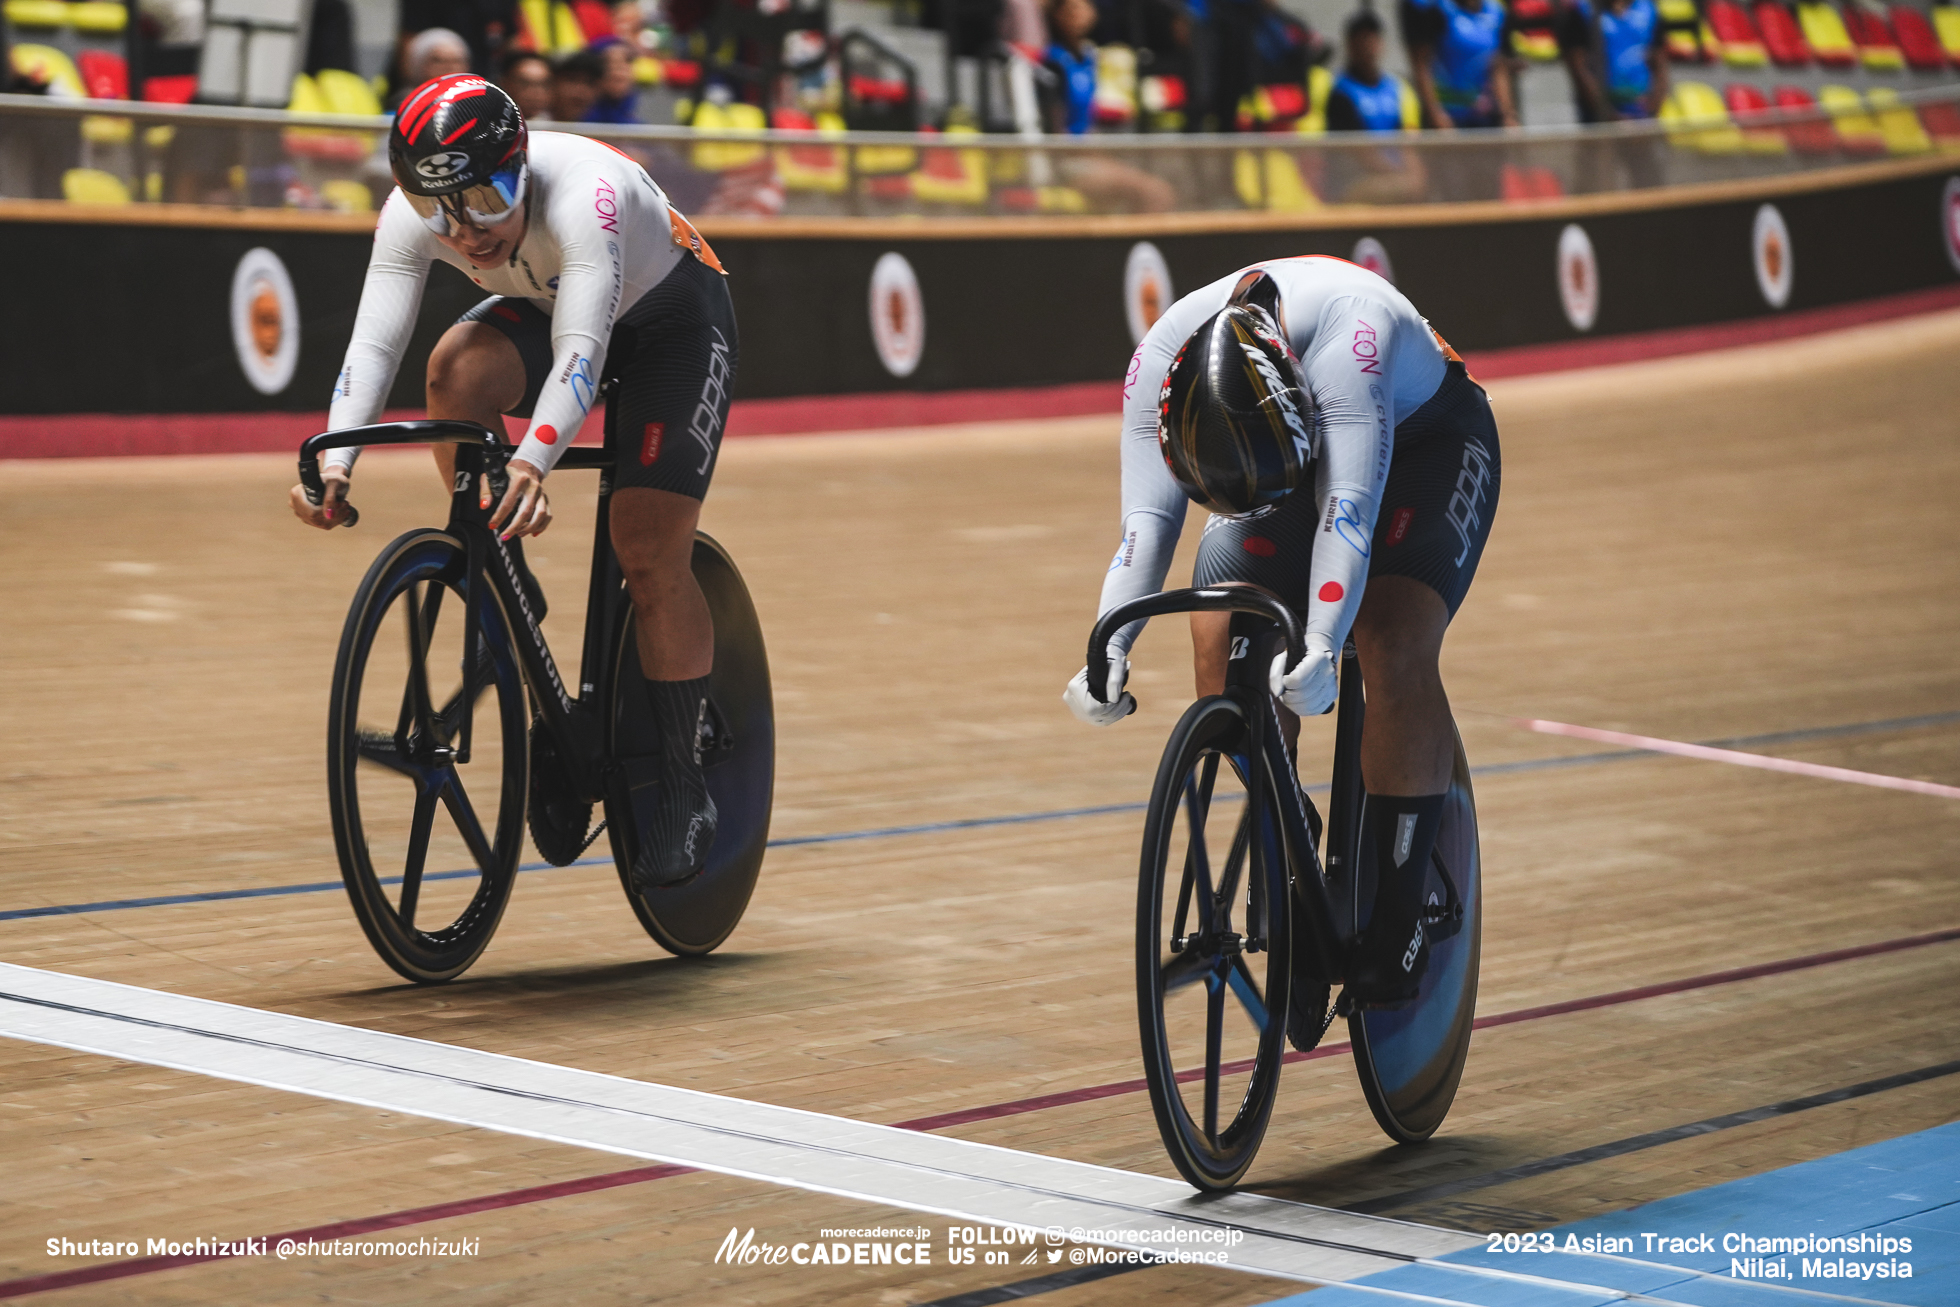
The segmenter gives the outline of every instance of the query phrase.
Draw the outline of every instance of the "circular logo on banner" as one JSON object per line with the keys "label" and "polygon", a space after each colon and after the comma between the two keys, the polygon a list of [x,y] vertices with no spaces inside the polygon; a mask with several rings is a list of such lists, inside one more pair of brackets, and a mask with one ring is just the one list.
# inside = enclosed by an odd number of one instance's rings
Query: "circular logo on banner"
{"label": "circular logo on banner", "polygon": [[1775,205],[1763,204],[1757,211],[1753,224],[1752,247],[1755,274],[1759,289],[1766,303],[1774,309],[1783,309],[1789,301],[1793,285],[1793,251],[1787,225]]}
{"label": "circular logo on banner", "polygon": [[869,306],[874,344],[882,365],[895,377],[907,377],[915,371],[922,356],[925,337],[925,320],[921,291],[914,271],[903,255],[887,251],[875,264],[870,281]]}
{"label": "circular logo on banner", "polygon": [[1941,219],[1946,251],[1956,272],[1960,274],[1960,176],[1948,179],[1943,193]]}
{"label": "circular logo on banner", "polygon": [[300,321],[296,297],[286,266],[273,252],[262,247],[249,250],[238,263],[231,283],[230,302],[232,335],[240,366],[248,382],[261,394],[276,395],[284,391],[292,380],[300,345]]}
{"label": "circular logo on banner", "polygon": [[1132,246],[1126,261],[1124,279],[1124,300],[1127,322],[1134,344],[1140,344],[1144,336],[1172,303],[1174,292],[1167,264],[1159,250],[1150,242],[1140,242]]}
{"label": "circular logo on banner", "polygon": [[1562,230],[1558,244],[1557,271],[1561,304],[1569,324],[1579,332],[1588,332],[1596,321],[1599,305],[1599,285],[1597,265],[1592,243],[1582,227],[1570,223]]}
{"label": "circular logo on banner", "polygon": [[1392,265],[1386,250],[1378,240],[1372,237],[1362,237],[1355,245],[1350,261],[1374,273],[1393,284],[1395,280]]}

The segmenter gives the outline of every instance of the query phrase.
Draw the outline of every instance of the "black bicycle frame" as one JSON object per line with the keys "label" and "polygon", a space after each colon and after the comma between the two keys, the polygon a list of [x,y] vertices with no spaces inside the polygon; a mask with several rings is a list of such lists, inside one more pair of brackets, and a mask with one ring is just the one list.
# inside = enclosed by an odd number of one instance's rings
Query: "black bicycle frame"
{"label": "black bicycle frame", "polygon": [[[478,478],[489,477],[491,505],[499,500],[507,483],[504,468],[514,450],[486,427],[462,420],[424,420],[373,425],[314,435],[302,444],[298,470],[309,501],[318,504],[325,493],[317,459],[323,450],[356,446],[448,443],[458,446],[447,532],[465,546],[469,578],[487,577],[529,638],[518,640],[518,651],[536,702],[576,792],[597,801],[604,796],[604,726],[600,692],[611,680],[619,627],[626,605],[623,577],[610,543],[609,514],[613,460],[611,422],[604,447],[571,447],[558,459],[557,469],[597,469],[600,479],[579,682],[576,696],[567,689],[517,574],[515,559],[488,523],[493,508],[484,507]],[[467,587],[463,701],[473,706],[478,690],[481,586]],[[467,762],[473,712],[466,712],[458,750],[458,762]],[[349,527],[359,519],[350,509]]]}
{"label": "black bicycle frame", "polygon": [[[1296,851],[1293,891],[1304,898],[1312,938],[1294,940],[1294,949],[1312,948],[1318,964],[1306,969],[1331,982],[1340,980],[1347,946],[1353,935],[1351,882],[1356,834],[1345,795],[1358,799],[1362,681],[1350,642],[1341,667],[1333,798],[1328,827],[1329,868],[1323,875],[1290,756],[1268,685],[1264,665],[1252,649],[1258,642],[1249,632],[1243,654],[1229,663],[1226,696],[1239,705],[1249,726],[1248,754],[1263,758],[1279,784],[1280,816],[1289,847]],[[1090,636],[1087,655],[1088,683],[1097,700],[1107,701],[1107,646],[1116,632],[1138,619],[1181,612],[1221,611],[1258,617],[1285,642],[1289,670],[1304,656],[1304,630],[1298,617],[1272,592],[1252,584],[1168,591],[1124,603],[1100,617]],[[1248,776],[1249,830],[1261,830],[1261,787]]]}

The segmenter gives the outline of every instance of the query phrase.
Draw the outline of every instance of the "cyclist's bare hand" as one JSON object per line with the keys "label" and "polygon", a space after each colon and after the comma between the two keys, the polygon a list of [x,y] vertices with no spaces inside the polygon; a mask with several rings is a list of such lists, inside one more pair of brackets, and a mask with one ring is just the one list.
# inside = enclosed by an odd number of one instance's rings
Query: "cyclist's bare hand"
{"label": "cyclist's bare hand", "polygon": [[509,484],[506,493],[490,519],[490,526],[506,540],[543,534],[553,517],[542,484],[545,475],[541,470],[524,460],[513,459],[508,465]]}
{"label": "cyclist's bare hand", "polygon": [[315,505],[308,501],[304,484],[295,485],[290,492],[290,503],[293,512],[301,521],[326,531],[347,523],[349,514],[344,509],[350,484],[345,469],[334,467],[323,473],[324,492],[321,504]]}

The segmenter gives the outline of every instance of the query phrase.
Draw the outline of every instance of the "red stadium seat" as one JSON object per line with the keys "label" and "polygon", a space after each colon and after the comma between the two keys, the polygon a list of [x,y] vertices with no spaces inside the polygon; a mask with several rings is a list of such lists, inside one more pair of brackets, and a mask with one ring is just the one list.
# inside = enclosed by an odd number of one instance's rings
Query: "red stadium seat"
{"label": "red stadium seat", "polygon": [[1936,148],[1949,153],[1960,149],[1960,107],[1951,103],[1938,102],[1921,105],[1918,110],[1921,122]]}
{"label": "red stadium seat", "polygon": [[78,69],[90,98],[126,101],[130,97],[126,62],[122,55],[98,49],[89,49],[79,53],[76,60]]}
{"label": "red stadium seat", "polygon": [[196,96],[198,80],[196,74],[148,77],[143,80],[142,99],[149,102],[179,104],[188,104]]}
{"label": "red stadium seat", "polygon": [[1724,62],[1732,66],[1760,66],[1768,60],[1764,44],[1746,10],[1734,0],[1710,0],[1706,10],[1706,18],[1719,44]]}
{"label": "red stadium seat", "polygon": [[[1822,118],[1785,125],[1782,131],[1796,152],[1811,155],[1833,154],[1837,147],[1837,136],[1830,120]],[[1784,109],[1816,109],[1816,102],[1808,92],[1796,87],[1785,86],[1776,88],[1773,94],[1775,106]]]}
{"label": "red stadium seat", "polygon": [[1853,1],[1844,10],[1846,26],[1858,48],[1860,59],[1865,67],[1877,70],[1897,70],[1904,67],[1904,58],[1890,26],[1882,15]]}
{"label": "red stadium seat", "polygon": [[1761,89],[1751,84],[1738,83],[1729,85],[1724,91],[1724,102],[1743,137],[1745,150],[1752,153],[1779,154],[1788,152],[1789,143],[1781,129],[1775,127],[1752,125],[1751,117],[1769,113],[1771,105]]}
{"label": "red stadium seat", "polygon": [[1913,69],[1921,71],[1939,71],[1945,68],[1947,62],[1936,33],[1925,15],[1917,9],[1905,4],[1895,4],[1891,9],[1891,23],[1906,64]]}
{"label": "red stadium seat", "polygon": [[1757,26],[1771,60],[1781,67],[1800,67],[1811,63],[1811,51],[1796,18],[1780,0],[1758,0],[1754,11]]}

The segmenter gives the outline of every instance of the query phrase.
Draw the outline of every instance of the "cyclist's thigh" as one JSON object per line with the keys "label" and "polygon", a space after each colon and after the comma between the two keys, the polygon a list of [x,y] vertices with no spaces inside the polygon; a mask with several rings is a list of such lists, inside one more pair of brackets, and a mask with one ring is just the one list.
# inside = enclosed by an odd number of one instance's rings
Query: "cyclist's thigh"
{"label": "cyclist's thigh", "polygon": [[611,403],[617,405],[615,488],[641,487],[672,492],[700,501],[706,495],[726,421],[738,357],[738,341],[732,303],[723,277],[691,257],[683,257],[668,276],[621,317],[607,369],[620,379]]}
{"label": "cyclist's thigh", "polygon": [[1207,523],[1194,567],[1193,585],[1210,586],[1237,582],[1256,584],[1276,593],[1295,612],[1304,615],[1308,607],[1311,557],[1318,521],[1313,494],[1297,491],[1285,498],[1273,512],[1252,520],[1236,520],[1213,516]]}
{"label": "cyclist's thigh", "polygon": [[458,318],[457,323],[482,323],[503,333],[516,348],[523,365],[525,385],[521,400],[515,407],[505,410],[511,416],[530,418],[552,368],[551,318],[528,299],[492,295]]}
{"label": "cyclist's thigh", "polygon": [[1438,393],[1396,428],[1393,458],[1371,546],[1370,577],[1402,576],[1424,583],[1442,597],[1452,618],[1466,596],[1488,538],[1500,491],[1501,461],[1497,429],[1486,393],[1453,365]]}

